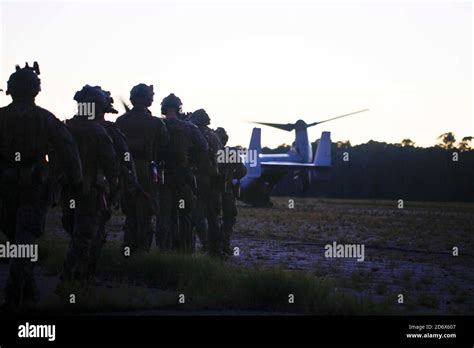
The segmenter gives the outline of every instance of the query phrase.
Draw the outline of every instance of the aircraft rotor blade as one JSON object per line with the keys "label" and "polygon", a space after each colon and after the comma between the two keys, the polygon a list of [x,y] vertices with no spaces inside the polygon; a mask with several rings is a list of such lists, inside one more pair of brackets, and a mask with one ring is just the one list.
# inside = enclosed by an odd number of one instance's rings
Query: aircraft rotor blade
{"label": "aircraft rotor blade", "polygon": [[347,114],[342,115],[328,119],[321,121],[317,122],[313,122],[313,123],[307,125],[307,127],[309,127],[326,122],[337,119],[345,117],[359,113],[367,111],[369,111],[369,109],[364,109],[362,110],[361,110]]}
{"label": "aircraft rotor blade", "polygon": [[295,129],[295,124],[285,124],[273,123],[255,122],[251,122],[254,123],[264,125],[287,131],[291,131]]}

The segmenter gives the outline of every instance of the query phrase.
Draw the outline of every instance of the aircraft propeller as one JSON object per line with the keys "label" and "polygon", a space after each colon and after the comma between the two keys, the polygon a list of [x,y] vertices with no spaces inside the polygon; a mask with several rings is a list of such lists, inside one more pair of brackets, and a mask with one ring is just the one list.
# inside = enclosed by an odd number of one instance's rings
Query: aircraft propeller
{"label": "aircraft propeller", "polygon": [[305,129],[322,123],[341,118],[370,110],[368,109],[364,109],[362,110],[356,111],[351,113],[342,115],[321,121],[308,124],[306,124],[303,120],[299,120],[295,123],[290,123],[284,124],[276,123],[256,122],[250,121],[253,123],[264,125],[268,126],[287,131],[289,131],[301,129]]}

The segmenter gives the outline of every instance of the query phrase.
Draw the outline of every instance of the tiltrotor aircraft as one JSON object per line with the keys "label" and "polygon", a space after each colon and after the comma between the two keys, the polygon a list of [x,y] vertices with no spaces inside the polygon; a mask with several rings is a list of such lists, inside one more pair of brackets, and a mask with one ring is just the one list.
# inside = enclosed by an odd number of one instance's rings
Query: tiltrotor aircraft
{"label": "tiltrotor aircraft", "polygon": [[[287,153],[275,154],[261,154],[261,128],[253,128],[249,147],[247,153],[243,158],[244,163],[247,169],[247,175],[240,180],[239,200],[255,206],[266,206],[271,205],[270,198],[273,187],[289,172],[292,172],[300,187],[301,191],[307,190],[315,176],[319,173],[323,173],[331,167],[331,145],[330,132],[323,130],[314,157],[312,146],[308,138],[308,128],[322,123],[363,112],[369,109],[365,109],[317,122],[308,124],[302,120],[287,124],[256,122],[254,123],[272,127],[286,131],[295,131],[295,140],[291,148]],[[250,156],[253,152],[255,160],[251,161]]]}

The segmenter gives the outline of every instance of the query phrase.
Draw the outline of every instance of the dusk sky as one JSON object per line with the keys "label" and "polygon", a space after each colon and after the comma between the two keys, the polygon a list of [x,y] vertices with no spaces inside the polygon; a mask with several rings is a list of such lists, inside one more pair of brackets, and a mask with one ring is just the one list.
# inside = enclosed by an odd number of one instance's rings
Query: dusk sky
{"label": "dusk sky", "polygon": [[[72,118],[75,108],[73,94],[85,84],[99,85],[112,92],[119,110],[124,111],[117,98],[128,100],[130,88],[141,82],[155,85],[155,102],[150,109],[158,116],[161,99],[172,92],[182,98],[184,111],[205,108],[211,117],[211,127],[223,126],[228,130],[231,145],[248,145],[253,125],[248,120],[288,123],[301,118],[308,123],[367,108],[369,112],[310,128],[310,141],[319,138],[321,131],[331,131],[333,140],[350,140],[353,145],[373,140],[399,143],[404,138],[410,138],[420,146],[432,146],[440,134],[450,130],[459,138],[474,134],[474,119],[472,113],[472,4],[468,2],[382,2],[351,3],[276,1],[197,1],[149,2],[123,1],[119,3],[90,1],[60,2],[1,2],[0,51],[1,74],[0,88],[6,90],[6,81],[16,65],[38,60],[41,70],[42,90],[36,102],[53,112],[59,119]],[[262,130],[262,144],[267,147],[292,142],[294,135],[264,126]],[[0,105],[6,105],[11,99],[1,92]]]}

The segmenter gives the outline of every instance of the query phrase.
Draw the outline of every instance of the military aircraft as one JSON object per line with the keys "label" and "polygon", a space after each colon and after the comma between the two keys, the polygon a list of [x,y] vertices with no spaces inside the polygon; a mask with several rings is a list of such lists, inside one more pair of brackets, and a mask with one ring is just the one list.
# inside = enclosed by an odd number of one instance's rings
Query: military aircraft
{"label": "military aircraft", "polygon": [[366,109],[308,124],[302,120],[287,124],[256,122],[254,123],[272,127],[286,131],[295,131],[295,140],[291,148],[287,153],[275,154],[261,154],[261,129],[257,127],[253,129],[247,154],[243,156],[243,161],[247,169],[247,175],[240,180],[238,199],[254,206],[271,206],[270,196],[273,188],[288,172],[292,173],[302,192],[306,191],[310,186],[312,181],[317,175],[324,174],[331,166],[331,145],[330,132],[323,131],[313,159],[313,149],[308,137],[308,128],[322,123],[363,112],[369,109]]}

